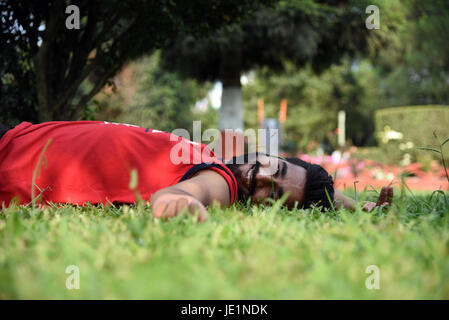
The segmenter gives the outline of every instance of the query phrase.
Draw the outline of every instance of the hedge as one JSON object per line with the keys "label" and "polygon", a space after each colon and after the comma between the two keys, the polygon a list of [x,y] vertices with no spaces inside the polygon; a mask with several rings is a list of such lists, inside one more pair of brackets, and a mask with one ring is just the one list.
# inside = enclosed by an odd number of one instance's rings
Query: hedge
{"label": "hedge", "polygon": [[[430,158],[438,159],[438,154],[430,151],[419,150],[418,147],[435,147],[447,138],[449,138],[449,106],[427,105],[425,106],[407,106],[382,109],[376,111],[375,116],[376,137],[380,148],[384,151],[389,160],[400,161],[408,158],[412,161],[424,161]],[[445,158],[449,158],[449,149],[446,144]],[[434,133],[438,136],[438,140],[435,139]]]}

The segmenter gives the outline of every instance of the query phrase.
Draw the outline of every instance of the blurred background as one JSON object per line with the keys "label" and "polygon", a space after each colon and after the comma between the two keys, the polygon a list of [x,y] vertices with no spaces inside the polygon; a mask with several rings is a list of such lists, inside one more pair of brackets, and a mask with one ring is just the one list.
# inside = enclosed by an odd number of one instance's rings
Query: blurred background
{"label": "blurred background", "polygon": [[414,0],[372,0],[368,1],[304,0],[276,1],[272,0],[146,1],[51,1],[1,0],[0,83],[0,122],[11,127],[23,121],[38,122],[61,120],[103,120],[135,124],[171,132],[175,127],[191,130],[193,120],[201,120],[201,128],[240,129],[271,127],[280,128],[283,154],[298,157],[322,165],[332,173],[338,188],[353,187],[356,180],[362,189],[405,182],[412,190],[448,189],[448,180],[444,165],[449,162],[449,151],[444,154],[443,143],[449,136],[449,2],[445,0],[424,1]]}

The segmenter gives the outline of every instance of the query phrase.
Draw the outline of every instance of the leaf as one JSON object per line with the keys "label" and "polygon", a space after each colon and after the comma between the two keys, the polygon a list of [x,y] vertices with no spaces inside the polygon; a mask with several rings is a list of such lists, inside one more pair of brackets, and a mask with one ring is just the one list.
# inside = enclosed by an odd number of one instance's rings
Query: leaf
{"label": "leaf", "polygon": [[436,190],[434,191],[433,191],[429,199],[429,203],[430,202],[435,194],[441,194],[444,198],[447,205],[448,203],[448,199],[445,193],[441,190]]}
{"label": "leaf", "polygon": [[442,141],[444,142],[440,145],[443,146],[448,142],[449,142],[449,138],[448,138],[444,141]]}
{"label": "leaf", "polygon": [[440,151],[433,148],[421,147],[418,148],[418,149],[427,151],[431,151],[441,154],[441,153]]}

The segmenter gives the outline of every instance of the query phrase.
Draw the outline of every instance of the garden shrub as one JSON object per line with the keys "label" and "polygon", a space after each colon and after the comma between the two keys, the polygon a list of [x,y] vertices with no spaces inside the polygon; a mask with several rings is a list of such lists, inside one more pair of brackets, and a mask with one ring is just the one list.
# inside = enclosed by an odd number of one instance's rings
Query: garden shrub
{"label": "garden shrub", "polygon": [[[424,106],[410,106],[396,107],[377,110],[375,114],[376,135],[379,146],[384,152],[389,161],[397,161],[405,165],[413,161],[428,163],[430,157],[436,159],[440,159],[439,154],[429,151],[420,150],[419,147],[426,147],[437,148],[440,142],[449,137],[449,107],[437,105],[428,105]],[[445,153],[445,158],[449,158],[449,150]],[[435,137],[434,133],[438,137],[438,141]]]}

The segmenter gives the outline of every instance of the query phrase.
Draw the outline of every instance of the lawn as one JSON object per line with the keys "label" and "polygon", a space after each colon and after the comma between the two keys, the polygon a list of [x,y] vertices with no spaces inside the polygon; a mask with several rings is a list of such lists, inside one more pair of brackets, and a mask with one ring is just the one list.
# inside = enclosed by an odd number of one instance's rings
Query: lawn
{"label": "lawn", "polygon": [[[449,299],[449,199],[442,193],[415,195],[397,190],[392,210],[368,213],[358,210],[354,212],[343,210],[321,213],[316,210],[284,210],[278,201],[273,207],[255,206],[238,204],[226,209],[210,208],[211,217],[206,223],[197,223],[190,216],[181,216],[165,222],[154,219],[148,205],[113,207],[79,207],[69,206],[41,209],[14,207],[0,211],[0,298],[27,299],[95,299],[337,299]],[[372,264],[379,268],[380,289],[367,289],[365,282],[370,275],[365,269]],[[71,265],[79,267],[80,289],[66,289],[66,280],[72,273],[66,273],[66,268]],[[358,195],[359,200],[376,198],[375,192],[365,192]]]}

